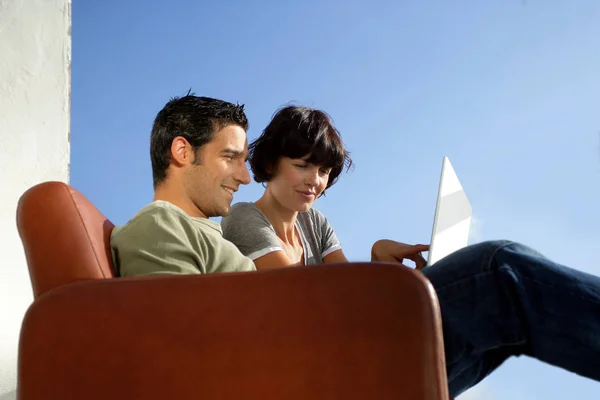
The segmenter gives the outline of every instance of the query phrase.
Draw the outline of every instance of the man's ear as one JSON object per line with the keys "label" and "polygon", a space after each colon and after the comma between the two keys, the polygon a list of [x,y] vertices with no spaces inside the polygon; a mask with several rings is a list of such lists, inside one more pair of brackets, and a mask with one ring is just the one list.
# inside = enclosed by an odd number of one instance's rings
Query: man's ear
{"label": "man's ear", "polygon": [[194,158],[193,149],[190,143],[184,138],[180,136],[176,136],[173,140],[171,144],[171,158],[173,162],[177,165],[181,166],[193,163]]}

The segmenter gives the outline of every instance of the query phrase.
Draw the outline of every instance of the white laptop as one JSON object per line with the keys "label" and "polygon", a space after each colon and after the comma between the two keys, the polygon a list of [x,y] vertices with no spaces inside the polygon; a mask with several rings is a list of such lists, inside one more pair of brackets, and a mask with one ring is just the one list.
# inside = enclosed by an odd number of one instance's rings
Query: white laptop
{"label": "white laptop", "polygon": [[470,203],[454,170],[448,158],[444,156],[443,160],[431,239],[427,265],[429,266],[446,256],[468,245],[469,235],[472,216],[472,209]]}

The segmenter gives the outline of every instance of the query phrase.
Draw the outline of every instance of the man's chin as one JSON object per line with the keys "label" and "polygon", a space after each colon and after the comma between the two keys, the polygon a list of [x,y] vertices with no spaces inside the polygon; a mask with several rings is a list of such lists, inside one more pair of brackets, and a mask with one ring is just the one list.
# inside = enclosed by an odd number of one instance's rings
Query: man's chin
{"label": "man's chin", "polygon": [[224,205],[220,207],[214,207],[211,212],[211,213],[207,214],[207,217],[210,218],[224,217],[230,214],[231,206],[229,205]]}
{"label": "man's chin", "polygon": [[227,204],[229,205],[222,207],[219,211],[219,216],[224,217],[228,216],[230,214],[231,208],[231,204]]}

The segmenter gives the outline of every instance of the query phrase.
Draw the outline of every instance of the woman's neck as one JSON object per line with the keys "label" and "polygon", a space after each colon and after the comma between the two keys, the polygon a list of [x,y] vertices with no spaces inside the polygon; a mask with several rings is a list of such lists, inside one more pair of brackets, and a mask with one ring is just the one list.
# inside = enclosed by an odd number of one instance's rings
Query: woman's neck
{"label": "woman's neck", "polygon": [[273,227],[278,237],[287,244],[294,244],[296,240],[295,226],[296,218],[298,213],[284,207],[270,194],[269,190],[266,190],[262,197],[254,203],[258,208],[269,221]]}

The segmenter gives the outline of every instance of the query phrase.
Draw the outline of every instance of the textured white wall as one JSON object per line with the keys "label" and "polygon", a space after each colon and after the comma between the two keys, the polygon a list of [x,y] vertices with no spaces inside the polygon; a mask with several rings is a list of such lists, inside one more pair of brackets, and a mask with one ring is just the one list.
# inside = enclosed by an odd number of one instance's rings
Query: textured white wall
{"label": "textured white wall", "polygon": [[18,199],[25,190],[41,181],[54,180],[68,182],[70,153],[69,138],[70,116],[71,12],[71,0],[0,0],[0,400],[12,399],[15,395],[18,336],[23,315],[32,300],[32,292],[22,247],[16,228],[16,208]]}

